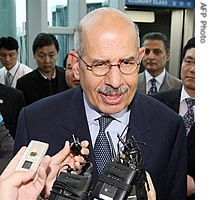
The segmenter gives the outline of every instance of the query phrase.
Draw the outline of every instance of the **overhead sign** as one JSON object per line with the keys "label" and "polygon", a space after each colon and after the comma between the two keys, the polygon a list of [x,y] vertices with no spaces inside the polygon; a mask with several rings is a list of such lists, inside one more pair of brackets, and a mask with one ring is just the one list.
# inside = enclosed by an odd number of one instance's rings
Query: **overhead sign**
{"label": "overhead sign", "polygon": [[163,7],[180,8],[195,8],[195,0],[125,0],[125,5],[130,6],[128,5],[137,6],[146,6],[159,7]]}

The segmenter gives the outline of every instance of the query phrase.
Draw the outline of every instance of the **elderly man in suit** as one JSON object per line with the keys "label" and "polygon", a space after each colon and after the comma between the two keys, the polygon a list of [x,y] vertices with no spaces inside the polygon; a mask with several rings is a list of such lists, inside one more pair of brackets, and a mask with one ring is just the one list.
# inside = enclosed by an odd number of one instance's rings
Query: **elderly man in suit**
{"label": "elderly man in suit", "polygon": [[157,199],[165,200],[174,199],[184,199],[186,196],[186,180],[187,164],[186,139],[184,123],[181,117],[170,109],[155,99],[143,94],[137,92],[138,74],[140,62],[144,54],[145,48],[140,48],[138,28],[123,12],[112,8],[99,8],[86,15],[80,22],[75,33],[75,42],[74,47],[75,51],[70,52],[69,59],[73,69],[75,77],[80,80],[80,86],[68,90],[48,98],[43,99],[31,105],[24,108],[21,112],[18,125],[17,138],[15,142],[14,153],[16,153],[22,145],[27,145],[31,139],[41,140],[50,144],[47,154],[51,155],[61,150],[64,141],[74,134],[82,140],[86,140],[90,141],[89,149],[90,151],[89,158],[93,165],[93,181],[96,183],[98,176],[106,163],[111,160],[114,155],[110,148],[111,141],[116,152],[123,150],[122,145],[118,138],[118,133],[125,143],[133,136],[137,141],[146,143],[146,145],[140,145],[143,160],[146,171],[150,174],[157,195]]}
{"label": "elderly man in suit", "polygon": [[165,91],[173,89],[181,88],[182,84],[182,81],[168,73],[165,68],[166,64],[169,60],[170,56],[169,43],[167,38],[163,33],[157,32],[150,32],[146,34],[143,37],[141,42],[143,47],[145,47],[145,54],[142,60],[142,63],[145,69],[144,72],[143,72],[139,74],[138,87],[137,91],[150,95],[159,91]]}
{"label": "elderly man in suit", "polygon": [[[155,98],[159,100],[175,111],[177,113],[182,116],[186,126],[186,132],[188,140],[188,173],[187,177],[188,183],[188,197],[187,199],[191,200],[195,199],[195,142],[195,123],[194,118],[195,102],[195,36],[194,38],[189,39],[187,43],[183,49],[183,57],[181,71],[181,78],[183,82],[183,87],[180,89],[157,93],[152,95]],[[194,102],[194,103],[190,104],[187,102]],[[190,117],[188,117],[188,111]]]}

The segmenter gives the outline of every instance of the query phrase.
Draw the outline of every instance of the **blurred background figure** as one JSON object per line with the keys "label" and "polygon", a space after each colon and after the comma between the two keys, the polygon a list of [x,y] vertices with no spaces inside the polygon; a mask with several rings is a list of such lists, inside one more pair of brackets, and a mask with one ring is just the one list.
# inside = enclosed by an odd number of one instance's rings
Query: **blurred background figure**
{"label": "blurred background figure", "polygon": [[19,48],[17,40],[12,37],[3,37],[1,38],[0,39],[0,60],[3,66],[0,70],[0,83],[10,86],[15,88],[16,86],[17,79],[28,73],[32,71],[32,69],[24,64],[18,62],[18,54],[19,56],[18,48]]}
{"label": "blurred background figure", "polygon": [[170,91],[161,92],[151,95],[165,104],[172,109],[177,113],[182,116],[185,123],[186,128],[186,132],[188,144],[188,167],[187,178],[188,188],[187,192],[188,196],[188,200],[195,200],[195,116],[194,118],[195,112],[195,36],[194,38],[189,39],[187,43],[183,49],[182,61],[181,70],[181,78],[183,82],[183,85],[181,89],[172,90]]}
{"label": "blurred background figure", "polygon": [[13,148],[14,144],[14,140],[10,134],[8,129],[5,126],[3,118],[1,114],[0,112],[0,176],[1,174],[9,162],[12,156]]}
{"label": "blurred background figure", "polygon": [[169,74],[165,68],[168,61],[169,61],[170,55],[169,42],[167,38],[163,33],[157,32],[150,32],[146,34],[142,38],[141,42],[143,47],[145,47],[145,54],[142,60],[142,64],[145,69],[144,72],[140,73],[139,76],[138,87],[137,91],[150,95],[159,91],[165,91],[178,88],[181,88],[182,84],[181,80]]}
{"label": "blurred background figure", "polygon": [[59,47],[58,41],[54,35],[46,33],[39,33],[36,37],[33,43],[33,50],[34,58],[37,64],[37,68],[28,74],[18,79],[16,88],[22,91],[24,95],[26,106],[38,100],[58,93],[67,89],[68,89],[65,79],[65,73],[62,67],[57,67],[56,62],[58,57]]}
{"label": "blurred background figure", "polygon": [[17,90],[17,89],[10,87],[7,86],[0,83],[0,112],[3,117],[5,125],[5,126],[9,131],[13,138],[15,139],[17,124],[19,113],[20,111],[25,105],[24,97],[22,91]]}
{"label": "blurred background figure", "polygon": [[70,65],[70,60],[68,58],[69,54],[68,53],[64,59],[63,64],[63,66],[65,70],[65,77],[67,85],[71,88],[75,87],[79,85],[80,85],[80,80],[77,79],[74,75],[71,64]]}

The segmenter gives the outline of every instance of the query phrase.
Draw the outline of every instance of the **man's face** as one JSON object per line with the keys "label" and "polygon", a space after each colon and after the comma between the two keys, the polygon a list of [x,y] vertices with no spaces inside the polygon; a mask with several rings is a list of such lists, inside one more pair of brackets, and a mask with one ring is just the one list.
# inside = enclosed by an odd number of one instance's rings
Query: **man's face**
{"label": "man's face", "polygon": [[184,86],[186,90],[186,91],[191,90],[195,90],[195,48],[192,48],[187,50],[184,58],[182,62],[181,71],[181,78],[183,82]]}
{"label": "man's face", "polygon": [[150,74],[154,77],[158,76],[164,69],[166,64],[169,59],[170,53],[166,53],[166,51],[164,47],[164,43],[160,40],[145,40],[143,44],[143,47],[145,47],[145,54],[142,60],[142,63],[145,68]]}
{"label": "man's face", "polygon": [[8,50],[4,48],[0,48],[0,60],[3,66],[5,66],[7,70],[9,70],[14,67],[17,61],[18,57],[18,52],[15,50]]}
{"label": "man's face", "polygon": [[71,88],[78,86],[80,83],[79,79],[76,79],[73,72],[71,65],[69,61],[69,59],[67,59],[65,69],[65,78],[68,86]]}
{"label": "man's face", "polygon": [[106,75],[100,76],[94,75],[92,71],[88,69],[84,61],[89,65],[98,64],[105,62],[112,64],[117,64],[121,61],[125,59],[132,59],[138,62],[144,53],[143,49],[140,50],[141,54],[137,50],[137,41],[135,31],[132,32],[120,29],[114,30],[116,29],[112,26],[114,28],[107,30],[105,27],[105,30],[101,31],[92,30],[91,34],[86,31],[84,38],[84,48],[86,49],[83,55],[79,55],[83,58],[82,59],[78,58],[79,62],[78,72],[80,80],[80,83],[91,105],[100,111],[106,114],[112,114],[120,112],[130,104],[133,98],[137,88],[139,66],[132,74],[128,75],[123,74],[120,70],[118,66],[112,66],[110,70]]}
{"label": "man's face", "polygon": [[41,48],[38,48],[35,53],[34,57],[37,63],[39,70],[44,74],[45,74],[49,73],[53,71],[56,65],[57,57],[58,57],[58,53],[54,45],[49,45],[51,46],[45,46]]}

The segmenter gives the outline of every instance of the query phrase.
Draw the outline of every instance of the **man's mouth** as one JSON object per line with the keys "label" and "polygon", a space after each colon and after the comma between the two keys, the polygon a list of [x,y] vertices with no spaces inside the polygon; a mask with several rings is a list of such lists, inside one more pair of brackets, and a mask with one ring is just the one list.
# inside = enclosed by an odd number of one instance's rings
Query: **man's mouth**
{"label": "man's mouth", "polygon": [[119,104],[122,100],[124,95],[122,94],[113,93],[109,94],[102,94],[101,92],[101,97],[103,101],[107,104],[114,105]]}

